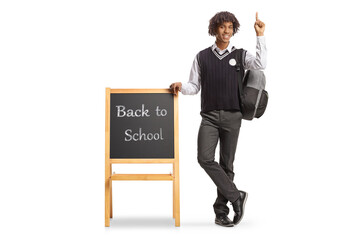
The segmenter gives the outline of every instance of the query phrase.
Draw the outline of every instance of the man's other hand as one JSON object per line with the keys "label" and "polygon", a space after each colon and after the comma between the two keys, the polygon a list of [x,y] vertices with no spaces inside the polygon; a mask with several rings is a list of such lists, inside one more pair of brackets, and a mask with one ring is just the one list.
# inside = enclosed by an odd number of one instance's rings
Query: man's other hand
{"label": "man's other hand", "polygon": [[265,24],[266,23],[264,23],[258,19],[258,12],[256,12],[256,21],[254,25],[254,26],[256,33],[257,36],[264,36]]}

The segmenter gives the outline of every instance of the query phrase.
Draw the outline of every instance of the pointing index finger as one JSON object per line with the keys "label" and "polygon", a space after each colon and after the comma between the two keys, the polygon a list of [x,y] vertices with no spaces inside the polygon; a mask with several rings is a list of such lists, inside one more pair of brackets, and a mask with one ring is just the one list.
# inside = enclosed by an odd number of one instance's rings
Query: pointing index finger
{"label": "pointing index finger", "polygon": [[256,21],[258,21],[258,12],[256,12]]}

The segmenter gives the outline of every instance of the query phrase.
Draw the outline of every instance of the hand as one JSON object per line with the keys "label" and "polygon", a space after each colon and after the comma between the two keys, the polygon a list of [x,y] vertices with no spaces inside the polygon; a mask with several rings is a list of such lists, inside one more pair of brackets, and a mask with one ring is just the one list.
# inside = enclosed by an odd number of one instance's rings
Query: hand
{"label": "hand", "polygon": [[178,91],[181,91],[182,85],[182,83],[180,82],[174,82],[176,83],[172,83],[170,86],[171,92],[176,95],[178,94]]}
{"label": "hand", "polygon": [[266,23],[264,23],[258,19],[258,12],[256,12],[256,21],[254,25],[254,26],[256,33],[257,36],[264,36],[265,24]]}

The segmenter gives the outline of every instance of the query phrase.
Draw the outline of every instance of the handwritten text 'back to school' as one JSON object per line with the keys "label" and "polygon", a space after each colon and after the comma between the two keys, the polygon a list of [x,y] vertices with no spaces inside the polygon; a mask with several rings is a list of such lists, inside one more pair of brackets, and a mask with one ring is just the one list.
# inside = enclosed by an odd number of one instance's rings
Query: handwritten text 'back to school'
{"label": "handwritten text 'back to school'", "polygon": [[[162,128],[159,129],[159,132],[153,133],[144,133],[142,132],[142,128],[139,128],[138,132],[132,133],[134,132],[130,129],[126,129],[125,131],[125,135],[126,135],[124,140],[128,142],[131,141],[150,141],[154,140],[156,141],[161,140],[159,141],[164,140],[162,133]],[[116,106],[117,112],[117,117],[121,118],[128,117],[134,118],[145,117],[150,117],[148,108],[146,110],[143,103],[141,109],[126,109],[126,107],[122,105],[120,105]],[[167,115],[167,113],[166,109],[160,109],[158,105],[155,110],[155,113],[157,117],[163,117]]]}

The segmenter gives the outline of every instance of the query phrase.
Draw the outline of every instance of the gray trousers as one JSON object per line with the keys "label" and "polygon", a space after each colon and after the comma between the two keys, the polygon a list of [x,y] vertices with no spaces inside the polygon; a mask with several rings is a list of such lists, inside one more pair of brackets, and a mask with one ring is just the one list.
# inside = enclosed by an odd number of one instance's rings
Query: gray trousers
{"label": "gray trousers", "polygon": [[[240,127],[241,127],[242,115],[240,111],[232,110],[214,110],[207,112],[201,112],[202,119],[198,134],[198,162],[210,177],[217,187],[217,198],[213,206],[216,215],[221,214],[229,215],[229,209],[227,206],[228,201],[234,202],[239,198],[240,194],[236,186],[233,182],[234,176],[233,165],[237,144]],[[220,140],[220,156],[219,163],[215,161],[215,151],[219,138]]]}

